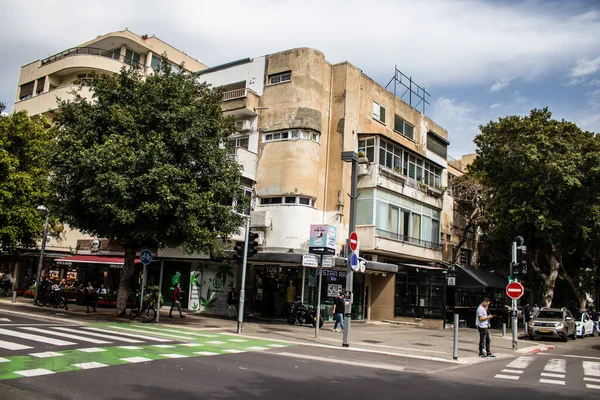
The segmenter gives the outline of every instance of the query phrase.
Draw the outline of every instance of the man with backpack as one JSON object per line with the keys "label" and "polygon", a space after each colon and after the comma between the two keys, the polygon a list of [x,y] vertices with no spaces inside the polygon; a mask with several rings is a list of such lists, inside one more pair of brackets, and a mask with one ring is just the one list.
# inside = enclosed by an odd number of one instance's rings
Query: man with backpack
{"label": "man with backpack", "polygon": [[180,318],[184,318],[186,317],[182,314],[181,305],[181,294],[180,285],[181,284],[177,283],[174,288],[172,304],[170,309],[169,316],[171,318],[173,318],[172,313],[173,310],[176,305],[180,315]]}

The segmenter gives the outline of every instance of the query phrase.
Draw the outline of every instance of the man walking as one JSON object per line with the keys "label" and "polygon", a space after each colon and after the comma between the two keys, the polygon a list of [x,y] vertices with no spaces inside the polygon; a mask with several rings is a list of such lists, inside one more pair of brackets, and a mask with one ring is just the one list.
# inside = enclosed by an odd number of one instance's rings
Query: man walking
{"label": "man walking", "polygon": [[179,283],[177,283],[174,290],[172,304],[170,309],[169,316],[171,318],[173,318],[172,313],[174,306],[175,308],[176,305],[180,315],[180,318],[184,318],[186,317],[182,314],[181,307],[181,303],[180,294],[181,292]]}
{"label": "man walking", "polygon": [[[479,348],[479,357],[495,357],[490,350],[490,339],[488,330],[489,326],[489,321],[493,316],[487,314],[487,309],[490,303],[490,299],[486,297],[482,302],[477,309],[476,316],[476,325],[478,329],[480,335]],[[485,346],[485,354],[484,351],[484,344]]]}
{"label": "man walking", "polygon": [[344,294],[340,293],[338,298],[334,299],[333,317],[334,315],[335,321],[333,331],[338,332],[340,331],[337,328],[338,324],[340,325],[342,333],[344,330],[344,321],[343,323],[345,306],[344,298]]}

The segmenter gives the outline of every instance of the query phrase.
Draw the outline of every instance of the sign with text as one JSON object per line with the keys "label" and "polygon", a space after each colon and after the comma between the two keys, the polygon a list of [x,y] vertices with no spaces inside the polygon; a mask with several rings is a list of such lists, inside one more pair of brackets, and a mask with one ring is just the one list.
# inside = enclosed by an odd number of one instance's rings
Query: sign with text
{"label": "sign with text", "polygon": [[342,285],[340,284],[328,284],[327,287],[327,296],[330,297],[339,297],[339,296],[342,291]]}
{"label": "sign with text", "polygon": [[332,255],[336,253],[336,240],[337,230],[335,226],[329,225],[311,225],[310,229],[309,252],[316,254],[327,254]]}
{"label": "sign with text", "polygon": [[307,254],[309,255],[303,255],[302,258],[302,266],[313,267],[318,267],[319,265],[319,257],[315,255]]}

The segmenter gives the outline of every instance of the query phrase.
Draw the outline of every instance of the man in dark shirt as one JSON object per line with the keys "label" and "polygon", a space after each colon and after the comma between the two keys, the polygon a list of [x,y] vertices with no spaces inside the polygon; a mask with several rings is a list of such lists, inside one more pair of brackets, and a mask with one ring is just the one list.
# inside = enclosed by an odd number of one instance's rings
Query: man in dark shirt
{"label": "man in dark shirt", "polygon": [[333,331],[338,332],[337,326],[340,325],[342,333],[344,329],[344,323],[343,321],[345,308],[344,295],[343,293],[340,293],[339,297],[334,300],[333,317],[334,315],[335,321]]}
{"label": "man in dark shirt", "polygon": [[176,305],[180,315],[180,318],[184,318],[186,317],[182,314],[181,307],[181,303],[180,294],[181,292],[179,283],[177,283],[174,290],[173,295],[172,305],[171,306],[169,316],[171,318],[173,318],[172,313],[174,306],[175,308]]}
{"label": "man in dark shirt", "polygon": [[594,326],[592,334],[593,337],[599,330],[598,329],[598,313],[593,306],[592,306],[589,312],[589,316],[593,322]]}

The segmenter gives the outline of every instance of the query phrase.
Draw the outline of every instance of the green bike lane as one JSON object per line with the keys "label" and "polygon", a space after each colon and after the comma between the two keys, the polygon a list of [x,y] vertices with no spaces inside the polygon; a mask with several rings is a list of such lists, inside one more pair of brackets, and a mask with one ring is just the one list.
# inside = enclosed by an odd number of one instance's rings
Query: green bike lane
{"label": "green bike lane", "polygon": [[84,370],[128,364],[147,363],[159,360],[213,356],[261,351],[270,349],[287,347],[293,345],[272,340],[249,338],[210,331],[193,331],[168,327],[150,327],[140,324],[123,324],[103,323],[86,323],[79,331],[84,334],[87,328],[99,328],[112,331],[116,334],[144,335],[156,338],[160,343],[143,343],[132,345],[98,346],[94,347],[86,345],[73,349],[0,357],[0,381],[28,377],[47,375],[80,370]]}

